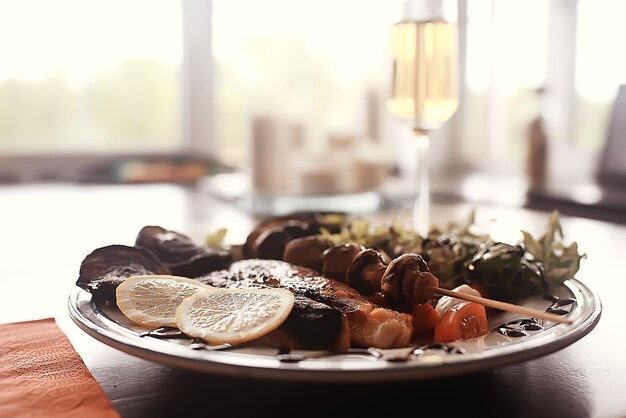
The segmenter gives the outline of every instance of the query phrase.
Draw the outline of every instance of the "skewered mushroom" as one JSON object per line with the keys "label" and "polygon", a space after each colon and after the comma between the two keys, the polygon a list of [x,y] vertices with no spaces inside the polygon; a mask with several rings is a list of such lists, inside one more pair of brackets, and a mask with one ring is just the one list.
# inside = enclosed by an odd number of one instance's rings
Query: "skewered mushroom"
{"label": "skewered mushroom", "polygon": [[322,271],[323,274],[334,279],[345,282],[346,280],[346,274],[350,265],[358,253],[364,250],[364,246],[354,243],[344,243],[335,245],[327,249],[322,255],[323,266]]}
{"label": "skewered mushroom", "polygon": [[420,255],[413,253],[408,253],[400,256],[393,260],[388,266],[382,278],[381,285],[381,289],[385,296],[394,300],[401,301],[405,301],[418,304],[426,302],[434,296],[434,292],[433,287],[438,287],[439,281],[430,271],[425,261]]}
{"label": "skewered mushroom", "polygon": [[370,248],[362,251],[358,253],[348,268],[346,275],[346,280],[349,285],[364,294],[369,294],[381,291],[381,281],[387,268],[382,255],[377,251]]}

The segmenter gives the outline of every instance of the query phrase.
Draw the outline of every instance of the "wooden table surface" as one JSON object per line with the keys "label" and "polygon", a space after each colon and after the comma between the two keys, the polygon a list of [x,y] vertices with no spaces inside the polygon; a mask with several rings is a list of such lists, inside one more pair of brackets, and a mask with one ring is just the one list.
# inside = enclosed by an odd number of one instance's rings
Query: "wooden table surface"
{"label": "wooden table surface", "polygon": [[[190,414],[237,416],[335,416],[337,412],[332,405],[338,402],[352,415],[370,416],[380,407],[388,414],[405,410],[417,415],[432,408],[443,415],[529,417],[626,417],[626,411],[626,337],[620,311],[626,291],[626,227],[583,218],[561,217],[566,241],[578,241],[580,250],[588,254],[577,277],[599,294],[603,304],[602,319],[590,334],[560,351],[529,361],[463,376],[419,381],[367,384],[319,384],[236,379],[175,369],[133,357],[102,344],[82,332],[68,317],[66,300],[75,283],[82,258],[97,247],[112,244],[132,244],[139,229],[145,225],[158,225],[184,233],[199,241],[220,227],[228,226],[228,241],[241,242],[256,221],[250,215],[205,193],[172,185],[98,186],[58,185],[0,186],[0,323],[54,317],[123,417],[166,417]],[[542,231],[549,214],[515,207],[495,206],[477,206],[477,222],[495,238],[508,242],[518,241],[521,228],[537,235]],[[440,225],[467,215],[471,205],[434,206],[433,223]],[[392,214],[375,214],[375,219],[388,220]]]}

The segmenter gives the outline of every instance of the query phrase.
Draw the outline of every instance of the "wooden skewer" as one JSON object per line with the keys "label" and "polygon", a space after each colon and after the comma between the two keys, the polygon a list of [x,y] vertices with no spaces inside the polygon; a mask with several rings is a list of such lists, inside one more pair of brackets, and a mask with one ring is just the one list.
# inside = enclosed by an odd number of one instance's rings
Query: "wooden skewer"
{"label": "wooden skewer", "polygon": [[494,308],[500,310],[513,312],[528,315],[535,317],[541,318],[555,322],[569,324],[573,324],[572,320],[559,315],[541,311],[518,305],[494,300],[458,292],[448,290],[437,287],[432,287],[436,293],[437,293],[455,298],[478,303],[488,307]]}

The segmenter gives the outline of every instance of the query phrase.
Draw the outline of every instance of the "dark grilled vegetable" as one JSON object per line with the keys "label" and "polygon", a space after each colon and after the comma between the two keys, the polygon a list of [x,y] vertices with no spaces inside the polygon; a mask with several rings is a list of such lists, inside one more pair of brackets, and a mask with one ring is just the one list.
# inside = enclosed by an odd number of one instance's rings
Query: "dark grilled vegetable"
{"label": "dark grilled vegetable", "polygon": [[160,262],[171,270],[172,274],[192,278],[201,276],[210,272],[226,268],[232,263],[232,256],[229,252],[201,247],[195,244],[188,236],[156,226],[146,226],[141,229],[136,239],[136,246],[145,248],[154,253]]}
{"label": "dark grilled vegetable", "polygon": [[171,274],[171,271],[158,260],[153,253],[145,249],[120,245],[111,245],[104,247],[98,248],[84,258],[81,264],[78,278],[76,285],[91,293],[95,302],[107,304],[111,303],[115,304],[115,289],[128,277],[135,275],[158,274]]}
{"label": "dark grilled vegetable", "polygon": [[262,227],[256,228],[249,236],[244,247],[247,254],[251,257],[265,259],[270,259],[281,260],[285,247],[289,241],[316,234],[316,228],[304,222],[297,220],[290,220],[276,224],[271,223]]}
{"label": "dark grilled vegetable", "polygon": [[292,240],[318,234],[321,228],[335,232],[339,232],[339,224],[343,221],[344,216],[340,214],[316,212],[299,212],[288,215],[269,217],[262,220],[248,235],[242,249],[243,258],[281,259],[284,248],[284,244]]}

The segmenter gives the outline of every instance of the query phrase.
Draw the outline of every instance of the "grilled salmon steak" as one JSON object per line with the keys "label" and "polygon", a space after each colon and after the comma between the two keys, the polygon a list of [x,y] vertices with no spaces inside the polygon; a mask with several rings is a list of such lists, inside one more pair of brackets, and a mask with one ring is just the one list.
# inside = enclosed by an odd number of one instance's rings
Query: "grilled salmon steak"
{"label": "grilled salmon steak", "polygon": [[277,287],[289,289],[298,297],[309,299],[340,311],[347,319],[351,346],[364,347],[390,348],[405,347],[413,335],[412,320],[410,315],[381,307],[369,301],[357,291],[344,283],[326,277],[313,270],[276,260],[247,259],[233,263],[229,270],[217,271],[197,279],[204,283],[218,287]]}

